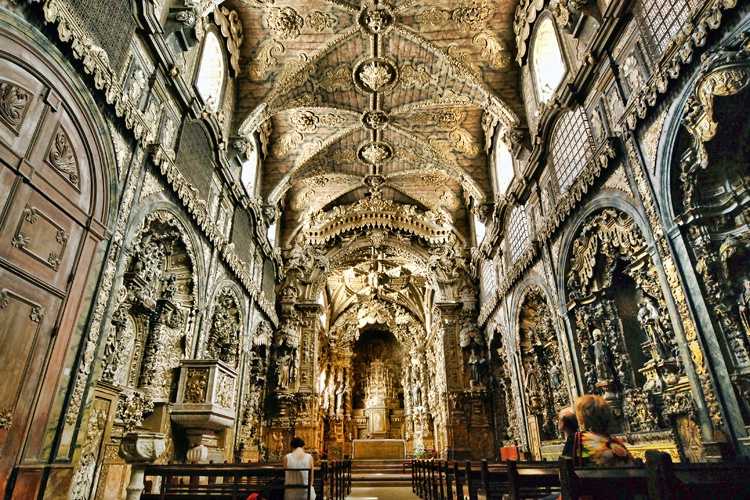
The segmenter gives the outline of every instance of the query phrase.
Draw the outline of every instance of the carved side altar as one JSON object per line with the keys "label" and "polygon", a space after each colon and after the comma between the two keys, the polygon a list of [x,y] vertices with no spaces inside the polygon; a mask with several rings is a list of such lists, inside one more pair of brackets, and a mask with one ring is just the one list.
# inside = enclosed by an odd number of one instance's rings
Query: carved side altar
{"label": "carved side altar", "polygon": [[406,456],[406,442],[401,439],[366,439],[364,440],[356,439],[352,441],[352,458],[357,459],[404,459]]}

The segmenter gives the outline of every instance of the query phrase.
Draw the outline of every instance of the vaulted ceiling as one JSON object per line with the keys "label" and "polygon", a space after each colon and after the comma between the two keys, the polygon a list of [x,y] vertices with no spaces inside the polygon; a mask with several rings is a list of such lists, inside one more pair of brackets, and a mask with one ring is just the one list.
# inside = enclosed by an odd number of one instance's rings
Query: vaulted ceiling
{"label": "vaulted ceiling", "polygon": [[283,205],[281,246],[288,247],[309,214],[339,205],[350,205],[372,194],[396,203],[449,215],[455,231],[465,241],[470,241],[467,207],[470,199],[479,204],[493,197],[487,158],[487,139],[498,126],[509,129],[524,123],[513,27],[517,1],[377,0],[369,2],[334,0],[229,0],[224,5],[239,12],[244,31],[235,124],[241,134],[259,132],[264,150],[261,193],[264,201]]}

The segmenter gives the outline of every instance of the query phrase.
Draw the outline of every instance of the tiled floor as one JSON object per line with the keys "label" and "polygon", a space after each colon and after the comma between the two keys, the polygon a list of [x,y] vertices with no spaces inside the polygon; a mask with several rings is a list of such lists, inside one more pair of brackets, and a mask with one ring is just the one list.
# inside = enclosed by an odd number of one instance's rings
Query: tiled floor
{"label": "tiled floor", "polygon": [[345,498],[353,500],[418,500],[419,497],[413,493],[410,486],[376,486],[372,487],[368,486],[352,486],[351,493]]}

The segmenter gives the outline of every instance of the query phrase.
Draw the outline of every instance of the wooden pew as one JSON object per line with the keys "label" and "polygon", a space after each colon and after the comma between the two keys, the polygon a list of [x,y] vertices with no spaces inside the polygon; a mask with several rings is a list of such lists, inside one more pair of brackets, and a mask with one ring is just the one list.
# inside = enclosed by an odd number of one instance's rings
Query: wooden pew
{"label": "wooden pew", "polygon": [[649,496],[654,500],[674,500],[689,498],[716,500],[721,499],[743,499],[750,498],[750,463],[683,463],[673,464],[670,456],[666,453],[651,450],[646,452],[646,469],[649,480]]}
{"label": "wooden pew", "polygon": [[560,492],[559,471],[557,464],[550,462],[524,462],[490,463],[485,460],[480,463],[465,462],[463,468],[456,462],[425,460],[414,460],[412,468],[412,491],[423,500],[476,500],[483,498],[490,500],[530,498],[539,498]]}
{"label": "wooden pew", "polygon": [[[183,464],[181,465],[148,465],[145,471],[146,477],[161,477],[161,482],[158,491],[147,490],[140,497],[145,500],[171,500],[203,498],[215,500],[243,500],[253,493],[263,493],[271,498],[283,498],[283,492],[287,489],[307,489],[306,485],[284,485],[285,470],[277,466],[261,466],[253,464]],[[147,481],[152,485],[154,481]]]}
{"label": "wooden pew", "polygon": [[575,468],[573,460],[567,457],[559,457],[559,470],[562,493],[562,500],[577,500],[582,496],[590,496],[599,500],[628,500],[636,498],[648,498],[649,492],[649,485],[648,476],[645,468],[641,466],[627,467],[587,467]]}
{"label": "wooden pew", "polygon": [[561,491],[559,468],[554,462],[527,462],[507,461],[508,473],[508,495],[511,500],[534,498],[542,498],[551,494],[555,494]]}
{"label": "wooden pew", "polygon": [[351,478],[352,464],[351,460],[324,460],[320,462],[320,473],[315,476],[314,483],[317,498],[325,498],[333,500],[343,500],[347,494],[351,493]]}

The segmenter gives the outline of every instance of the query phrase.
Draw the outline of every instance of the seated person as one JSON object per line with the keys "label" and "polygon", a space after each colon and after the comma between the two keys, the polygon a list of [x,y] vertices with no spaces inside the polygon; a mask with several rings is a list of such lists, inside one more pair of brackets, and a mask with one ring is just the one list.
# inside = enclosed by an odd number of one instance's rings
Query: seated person
{"label": "seated person", "polygon": [[573,457],[574,451],[575,436],[579,428],[577,417],[573,411],[569,409],[562,409],[558,415],[558,426],[566,440],[561,455],[567,457]]}
{"label": "seated person", "polygon": [[606,400],[600,396],[588,394],[577,399],[575,405],[575,411],[581,430],[575,433],[573,457],[576,466],[592,465],[605,467],[624,466],[635,466],[633,457],[626,447],[623,442],[610,434],[611,425],[613,420],[613,415]]}

